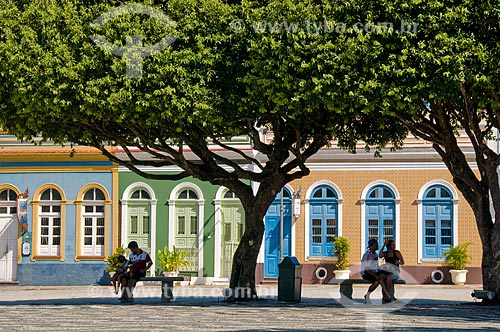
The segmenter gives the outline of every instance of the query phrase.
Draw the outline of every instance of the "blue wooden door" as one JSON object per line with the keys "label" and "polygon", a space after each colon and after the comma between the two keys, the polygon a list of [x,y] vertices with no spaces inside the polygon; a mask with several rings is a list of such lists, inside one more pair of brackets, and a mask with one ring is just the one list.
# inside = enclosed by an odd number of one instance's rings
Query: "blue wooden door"
{"label": "blue wooden door", "polygon": [[[280,200],[278,196],[268,210],[265,217],[264,254],[264,277],[269,278],[278,277],[278,265],[280,262],[280,252],[279,248],[280,242]],[[291,201],[289,193],[284,195],[283,240],[283,257],[291,256],[291,223],[292,219],[291,206]]]}

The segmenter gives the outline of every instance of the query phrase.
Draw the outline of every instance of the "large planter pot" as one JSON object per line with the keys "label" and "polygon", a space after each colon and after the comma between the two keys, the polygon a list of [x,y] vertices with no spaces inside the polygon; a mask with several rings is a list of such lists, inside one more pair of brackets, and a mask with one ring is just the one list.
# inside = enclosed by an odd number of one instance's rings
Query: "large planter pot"
{"label": "large planter pot", "polygon": [[451,270],[449,271],[451,275],[452,281],[455,285],[464,285],[466,281],[467,270]]}
{"label": "large planter pot", "polygon": [[170,271],[169,272],[165,271],[163,273],[164,276],[169,277],[176,277],[178,276],[178,272],[174,272]]}
{"label": "large planter pot", "polygon": [[351,270],[335,270],[333,271],[335,275],[335,279],[343,279],[341,280],[349,279],[350,277]]}

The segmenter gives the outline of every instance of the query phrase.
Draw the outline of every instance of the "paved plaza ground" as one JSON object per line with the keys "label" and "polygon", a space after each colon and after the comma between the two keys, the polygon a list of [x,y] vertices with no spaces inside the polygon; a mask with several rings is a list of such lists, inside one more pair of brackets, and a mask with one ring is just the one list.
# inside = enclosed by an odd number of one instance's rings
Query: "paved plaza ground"
{"label": "paved plaza ground", "polygon": [[396,293],[400,303],[382,305],[379,292],[373,293],[373,305],[365,305],[362,300],[367,285],[354,285],[354,303],[341,303],[338,285],[303,285],[301,303],[277,302],[277,284],[258,287],[260,301],[241,303],[225,303],[223,297],[223,286],[179,286],[174,289],[175,300],[168,304],[160,304],[160,286],[142,285],[135,290],[133,304],[120,304],[111,287],[103,286],[75,287],[36,287],[0,286],[0,331],[197,331],[391,331],[500,331],[500,307],[486,307],[474,302],[470,294],[473,289],[482,288],[478,285],[455,286],[449,285],[398,285]]}

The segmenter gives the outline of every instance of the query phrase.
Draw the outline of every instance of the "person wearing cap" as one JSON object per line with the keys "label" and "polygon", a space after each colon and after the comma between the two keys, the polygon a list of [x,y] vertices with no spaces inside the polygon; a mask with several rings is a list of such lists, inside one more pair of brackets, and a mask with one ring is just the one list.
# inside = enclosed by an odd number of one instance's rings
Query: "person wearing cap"
{"label": "person wearing cap", "polygon": [[363,279],[369,281],[371,284],[364,296],[365,304],[371,304],[370,296],[373,291],[377,288],[379,283],[382,288],[383,298],[382,302],[385,303],[391,302],[391,298],[386,285],[384,281],[384,274],[378,271],[378,255],[376,252],[379,248],[377,239],[370,239],[368,242],[368,248],[362,258],[361,267],[361,275]]}

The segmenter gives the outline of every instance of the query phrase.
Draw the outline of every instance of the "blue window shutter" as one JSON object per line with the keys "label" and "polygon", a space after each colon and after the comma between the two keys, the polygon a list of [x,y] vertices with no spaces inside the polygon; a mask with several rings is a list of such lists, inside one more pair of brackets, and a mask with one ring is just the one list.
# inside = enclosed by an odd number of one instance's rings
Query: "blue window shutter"
{"label": "blue window shutter", "polygon": [[310,204],[311,211],[310,216],[310,256],[323,256],[323,213],[321,204]]}
{"label": "blue window shutter", "polygon": [[309,208],[310,212],[309,228],[310,234],[309,241],[310,245],[309,249],[311,256],[333,256],[333,237],[338,236],[338,205],[336,192],[330,186],[319,186],[312,194]]}
{"label": "blue window shutter", "polygon": [[453,224],[452,201],[452,195],[444,186],[433,186],[428,189],[424,195],[424,200],[422,205],[423,213],[423,258],[442,258],[444,253],[448,251],[453,244]]}

